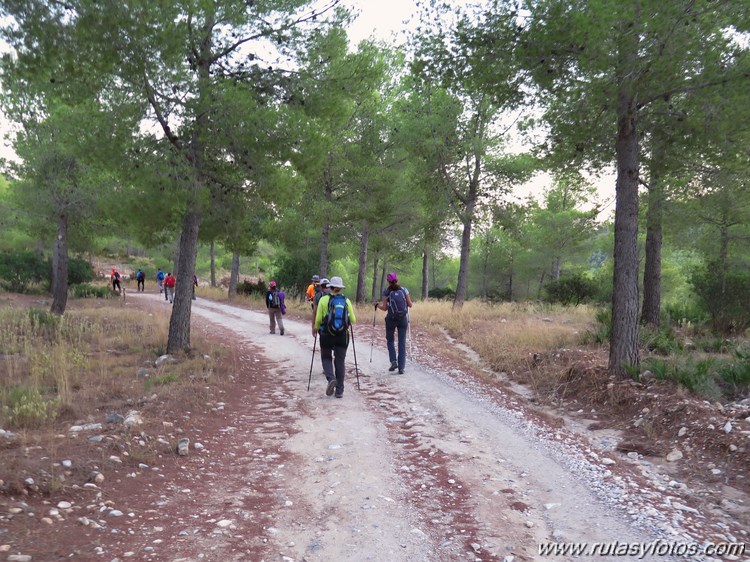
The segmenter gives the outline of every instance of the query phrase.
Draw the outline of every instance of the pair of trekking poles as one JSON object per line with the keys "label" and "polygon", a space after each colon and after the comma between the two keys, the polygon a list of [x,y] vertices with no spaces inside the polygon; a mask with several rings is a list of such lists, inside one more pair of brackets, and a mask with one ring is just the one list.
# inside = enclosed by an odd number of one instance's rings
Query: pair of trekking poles
{"label": "pair of trekking poles", "polygon": [[[412,357],[413,356],[412,341],[410,327],[410,318],[409,313],[407,308],[407,336],[409,344],[409,356]],[[376,322],[377,307],[375,306],[372,326],[373,326],[372,338],[371,339],[371,344],[370,363],[372,363],[373,350],[374,346],[375,332],[374,330]]]}
{"label": "pair of trekking poles", "polygon": [[[358,390],[361,390],[360,384],[355,342],[353,329],[353,325],[350,325],[351,341],[353,350],[355,366],[355,370]],[[317,332],[314,337],[314,341],[307,390],[310,390],[315,351],[317,342]],[[410,325],[410,317],[407,309],[407,335],[409,342],[409,356],[413,355]],[[371,341],[370,363],[372,363],[373,350],[374,346],[374,330],[376,321],[377,307],[374,308],[373,325],[373,333]]]}
{"label": "pair of trekking poles", "polygon": [[[361,391],[360,385],[355,343],[354,340],[353,326],[350,324],[351,340],[354,355],[355,369],[357,384],[357,389]],[[317,339],[317,332],[314,337],[314,343],[311,361],[310,371],[307,390],[309,391],[310,387],[314,362],[314,356],[316,347]]]}

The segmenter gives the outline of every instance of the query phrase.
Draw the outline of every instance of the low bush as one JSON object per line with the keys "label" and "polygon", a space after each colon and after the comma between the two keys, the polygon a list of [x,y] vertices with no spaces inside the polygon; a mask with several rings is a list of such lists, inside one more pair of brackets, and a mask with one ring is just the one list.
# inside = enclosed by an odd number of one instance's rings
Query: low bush
{"label": "low bush", "polygon": [[582,274],[575,274],[561,277],[544,285],[545,302],[558,303],[565,305],[578,305],[584,302],[590,301],[597,294],[597,286],[593,281]]}
{"label": "low bush", "polygon": [[456,294],[454,290],[449,287],[437,287],[429,290],[429,297],[440,300],[445,299],[454,299]]}
{"label": "low bush", "polygon": [[650,351],[663,355],[668,355],[683,350],[683,344],[678,338],[676,333],[670,325],[664,325],[655,329],[646,325],[640,329],[641,346]]}
{"label": "low bush", "polygon": [[0,283],[6,289],[13,292],[25,293],[35,284],[46,282],[50,279],[51,270],[49,261],[33,252],[9,252],[0,254]]}
{"label": "low bush", "polygon": [[91,282],[95,277],[93,269],[89,261],[85,259],[77,257],[73,257],[68,260],[68,286],[73,285]]}
{"label": "low bush", "polygon": [[246,279],[237,285],[237,294],[241,295],[250,296],[257,296],[264,297],[268,289],[267,285],[264,281],[260,280],[256,283],[251,282]]}
{"label": "low bush", "polygon": [[599,344],[599,345],[609,343],[612,328],[611,309],[609,308],[598,308],[595,314],[595,320],[596,324],[594,329],[586,331],[582,338],[582,343],[586,344],[591,343]]}
{"label": "low bush", "polygon": [[3,415],[14,428],[25,429],[31,429],[41,427],[56,418],[59,407],[59,399],[46,400],[38,389],[34,387],[16,387],[8,390],[2,398]]}
{"label": "low bush", "polygon": [[658,379],[671,381],[684,387],[694,394],[705,399],[714,400],[735,400],[746,396],[750,390],[750,348],[741,347],[734,350],[731,357],[727,358],[719,357],[708,357],[696,358],[692,356],[683,356],[671,359],[662,359],[650,358],[643,361],[641,365],[641,373],[648,369]]}
{"label": "low bush", "polygon": [[72,285],[70,289],[73,297],[78,298],[109,298],[112,296],[112,292],[109,286],[96,286],[85,283],[79,283],[81,284]]}

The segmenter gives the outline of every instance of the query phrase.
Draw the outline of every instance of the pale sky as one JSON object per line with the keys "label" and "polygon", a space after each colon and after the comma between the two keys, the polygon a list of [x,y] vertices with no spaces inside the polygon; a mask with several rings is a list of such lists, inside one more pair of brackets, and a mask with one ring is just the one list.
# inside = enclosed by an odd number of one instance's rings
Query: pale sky
{"label": "pale sky", "polygon": [[355,12],[361,12],[349,30],[349,36],[353,43],[373,36],[386,41],[390,40],[393,34],[405,29],[406,25],[404,21],[413,17],[417,11],[416,0],[344,0],[344,4]]}

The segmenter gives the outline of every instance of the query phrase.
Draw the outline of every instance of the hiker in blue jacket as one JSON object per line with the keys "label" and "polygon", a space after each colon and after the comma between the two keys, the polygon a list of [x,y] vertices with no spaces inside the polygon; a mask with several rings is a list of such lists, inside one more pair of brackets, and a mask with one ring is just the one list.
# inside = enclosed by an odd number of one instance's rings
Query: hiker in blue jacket
{"label": "hiker in blue jacket", "polygon": [[[384,289],[382,301],[374,304],[376,309],[387,311],[385,321],[387,346],[391,365],[388,371],[392,372],[398,369],[398,374],[404,374],[406,355],[406,340],[409,320],[408,309],[413,306],[408,289],[399,285],[397,275],[394,271],[387,275],[388,287]],[[398,354],[396,351],[394,339],[396,329],[398,333]]]}

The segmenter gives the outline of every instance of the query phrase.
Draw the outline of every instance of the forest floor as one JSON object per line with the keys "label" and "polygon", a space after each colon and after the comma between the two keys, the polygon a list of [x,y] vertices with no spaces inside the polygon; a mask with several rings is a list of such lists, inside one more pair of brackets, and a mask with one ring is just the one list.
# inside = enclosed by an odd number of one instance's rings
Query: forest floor
{"label": "forest floor", "polygon": [[[606,350],[580,348],[539,354],[510,374],[490,372],[472,352],[445,334],[441,339],[413,324],[406,375],[389,374],[383,326],[358,325],[347,358],[347,384],[343,399],[328,397],[308,318],[286,316],[286,335],[269,334],[267,314],[198,298],[193,304],[193,333],[214,350],[204,356],[211,373],[191,396],[154,387],[138,399],[88,405],[88,414],[46,433],[0,434],[0,560],[298,561],[575,560],[594,553],[541,552],[548,544],[566,548],[575,543],[629,545],[623,560],[750,560],[750,552],[718,557],[703,553],[704,545],[745,543],[750,522],[750,484],[747,478],[750,444],[750,401],[722,405],[697,399],[669,383],[654,380],[617,382],[606,374]],[[154,315],[169,315],[169,305],[157,294],[129,294],[126,306]],[[548,373],[556,381],[551,390],[542,392],[530,371]],[[138,416],[135,426],[105,422],[113,414]],[[142,361],[121,355],[124,366],[131,362],[134,379]],[[34,305],[34,299],[13,296],[15,306]],[[176,452],[181,438],[190,439],[186,456]],[[671,556],[655,549],[660,545],[671,545]]]}

